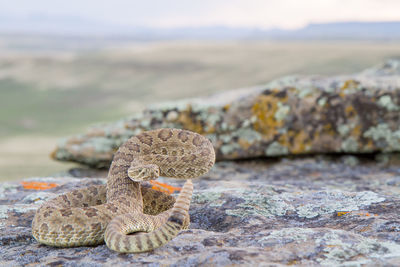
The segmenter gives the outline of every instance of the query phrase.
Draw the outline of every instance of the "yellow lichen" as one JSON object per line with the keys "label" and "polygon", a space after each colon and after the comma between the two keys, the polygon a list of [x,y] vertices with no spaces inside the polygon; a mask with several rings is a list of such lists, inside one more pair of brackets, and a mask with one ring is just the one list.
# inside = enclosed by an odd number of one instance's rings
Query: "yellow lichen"
{"label": "yellow lichen", "polygon": [[350,135],[354,137],[360,137],[361,135],[361,127],[360,125],[356,125],[352,130]]}
{"label": "yellow lichen", "polygon": [[183,128],[191,131],[196,132],[200,134],[205,134],[205,132],[201,123],[198,119],[197,122],[191,115],[193,114],[191,105],[187,105],[187,108],[181,112],[180,113],[178,118],[178,122],[179,122],[182,124]]}
{"label": "yellow lichen", "polygon": [[280,136],[278,141],[281,145],[290,149],[290,152],[294,154],[301,154],[306,152],[309,147],[310,147],[312,142],[305,131],[297,131],[289,130],[287,133]]}
{"label": "yellow lichen", "polygon": [[223,106],[223,110],[226,111],[228,111],[230,107],[230,104],[227,104]]}
{"label": "yellow lichen", "polygon": [[[175,120],[179,123],[181,123],[183,128],[203,135],[208,134],[215,133],[216,131],[215,125],[211,124],[213,123],[208,122],[199,116],[194,114],[192,106],[189,103],[184,111],[183,109],[179,114],[177,119]],[[208,113],[203,113],[206,114]]]}
{"label": "yellow lichen", "polygon": [[339,94],[341,98],[345,97],[346,93],[347,90],[354,89],[358,87],[360,83],[358,81],[354,80],[346,80],[341,88]]}
{"label": "yellow lichen", "polygon": [[238,145],[239,143],[240,147],[246,150],[247,149],[250,147],[251,143],[250,143],[246,140],[241,138],[238,140]]}
{"label": "yellow lichen", "polygon": [[339,217],[347,214],[351,212],[349,211],[340,211],[342,212],[337,212],[337,216],[339,216]]}
{"label": "yellow lichen", "polygon": [[351,118],[349,117],[353,117],[356,113],[354,107],[350,105],[346,106],[345,109],[346,117]]}
{"label": "yellow lichen", "polygon": [[272,139],[277,133],[277,129],[283,126],[284,122],[283,120],[278,120],[275,115],[279,107],[277,103],[286,103],[288,99],[288,96],[280,97],[276,95],[282,91],[275,89],[270,91],[272,92],[267,95],[260,95],[255,102],[252,108],[252,113],[257,119],[254,123],[254,129],[259,132],[264,134],[267,139]]}
{"label": "yellow lichen", "polygon": [[294,140],[292,146],[292,153],[294,154],[298,154],[306,152],[306,151],[311,145],[311,141],[305,131],[299,131],[301,132],[297,132],[294,136]]}
{"label": "yellow lichen", "polygon": [[370,139],[365,145],[365,150],[373,151],[375,148],[375,147],[374,143],[372,139]]}

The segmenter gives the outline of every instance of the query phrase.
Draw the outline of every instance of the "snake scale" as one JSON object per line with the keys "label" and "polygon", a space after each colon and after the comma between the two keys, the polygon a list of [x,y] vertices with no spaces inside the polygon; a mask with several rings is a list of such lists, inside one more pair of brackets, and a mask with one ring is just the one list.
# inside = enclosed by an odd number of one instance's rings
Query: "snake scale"
{"label": "snake scale", "polygon": [[[163,245],[177,235],[181,229],[187,228],[190,221],[188,211],[193,190],[193,186],[190,178],[198,177],[208,172],[215,162],[215,153],[211,142],[199,134],[185,130],[164,128],[145,132],[131,138],[122,145],[115,154],[108,174],[107,185],[93,186],[68,192],[44,203],[37,211],[32,223],[32,234],[37,241],[50,246],[65,247],[96,245],[105,242],[110,249],[120,252],[142,252],[152,250]],[[159,176],[187,179],[177,199],[164,193],[141,186],[140,182],[155,179]]]}

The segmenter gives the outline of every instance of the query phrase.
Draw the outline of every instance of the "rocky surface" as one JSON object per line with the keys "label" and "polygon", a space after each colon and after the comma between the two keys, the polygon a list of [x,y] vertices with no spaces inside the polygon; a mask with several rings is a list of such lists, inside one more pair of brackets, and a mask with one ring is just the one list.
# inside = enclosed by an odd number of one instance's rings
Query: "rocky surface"
{"label": "rocky surface", "polygon": [[[195,190],[190,211],[191,226],[165,246],[148,253],[134,254],[121,254],[110,251],[106,246],[70,248],[53,248],[38,244],[31,235],[31,224],[35,210],[46,200],[64,192],[80,187],[105,183],[105,171],[74,169],[58,177],[36,178],[0,184],[0,266],[48,265],[53,266],[143,265],[156,266],[230,266],[234,265],[275,266],[295,265],[300,266],[400,266],[400,165],[395,154],[374,154],[400,151],[400,61],[391,60],[380,66],[352,75],[333,77],[287,77],[259,87],[228,92],[210,97],[154,106],[132,117],[110,124],[93,128],[86,133],[62,140],[52,155],[55,159],[73,161],[96,167],[107,167],[115,150],[129,137],[145,130],[163,127],[184,128],[204,134],[213,141],[219,161],[210,173],[194,181]],[[178,181],[162,178],[159,180],[178,186]],[[259,158],[264,156],[287,156],[285,158]],[[310,157],[306,154],[331,154]],[[226,159],[248,159],[252,160],[230,161]]]}
{"label": "rocky surface", "polygon": [[188,129],[205,135],[212,141],[217,153],[217,160],[251,158],[263,156],[276,156],[323,153],[355,153],[396,152],[400,151],[400,61],[390,60],[380,66],[366,70],[357,74],[331,77],[309,76],[290,76],[272,82],[264,86],[231,91],[209,97],[164,104],[150,107],[141,113],[117,122],[93,128],[86,133],[61,140],[52,156],[58,160],[73,161],[96,167],[105,167],[109,165],[113,154],[120,145],[130,137],[143,131],[163,127]]}
{"label": "rocky surface", "polygon": [[[148,253],[136,254],[120,254],[110,251],[106,246],[70,248],[53,248],[38,244],[31,235],[31,223],[35,210],[45,200],[72,189],[105,182],[105,178],[77,178],[70,175],[100,175],[90,171],[74,170],[60,177],[30,178],[21,183],[17,182],[1,183],[0,188],[0,266],[29,266],[33,265],[64,266],[98,266],[102,264],[120,266],[130,264],[154,266],[227,266],[237,265],[272,266],[294,265],[301,266],[398,266],[400,261],[400,167],[395,165],[380,167],[373,160],[351,156],[333,157],[305,158],[220,162],[206,176],[194,180],[195,190],[190,212],[192,222],[189,230],[183,231],[167,245]],[[160,178],[178,187],[177,180]]]}

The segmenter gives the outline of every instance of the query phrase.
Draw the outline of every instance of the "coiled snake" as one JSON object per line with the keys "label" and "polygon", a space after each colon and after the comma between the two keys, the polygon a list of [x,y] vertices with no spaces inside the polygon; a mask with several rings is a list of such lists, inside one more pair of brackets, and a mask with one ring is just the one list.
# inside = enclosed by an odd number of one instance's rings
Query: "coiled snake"
{"label": "coiled snake", "polygon": [[[190,221],[188,211],[193,190],[193,186],[190,178],[198,177],[208,172],[215,162],[215,153],[211,142],[199,134],[184,130],[174,129],[159,129],[141,133],[131,138],[121,146],[115,154],[108,175],[107,185],[94,186],[69,192],[46,202],[38,209],[32,223],[32,234],[38,242],[51,246],[66,247],[96,245],[105,242],[110,249],[120,252],[142,252],[152,250],[166,243],[178,234],[180,230],[188,227]],[[149,188],[141,187],[141,181],[156,179],[159,175],[169,177],[188,179],[176,201],[174,197]]]}

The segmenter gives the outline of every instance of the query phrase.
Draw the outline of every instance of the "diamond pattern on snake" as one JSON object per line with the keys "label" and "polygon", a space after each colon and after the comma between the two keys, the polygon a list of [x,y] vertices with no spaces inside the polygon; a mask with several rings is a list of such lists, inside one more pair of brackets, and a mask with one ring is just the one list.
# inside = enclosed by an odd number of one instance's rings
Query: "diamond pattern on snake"
{"label": "diamond pattern on snake", "polygon": [[[163,245],[173,238],[182,230],[189,226],[190,220],[188,212],[193,190],[193,185],[190,178],[198,177],[208,172],[215,162],[215,153],[211,142],[206,138],[196,133],[185,130],[164,128],[145,132],[131,138],[122,145],[115,154],[108,174],[107,185],[93,186],[68,192],[44,203],[37,211],[32,223],[32,234],[37,241],[50,246],[65,247],[85,246],[102,244],[104,241],[111,250],[126,253],[150,251]],[[167,194],[140,185],[142,181],[154,180],[160,176],[187,179],[177,199]]]}

